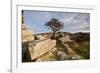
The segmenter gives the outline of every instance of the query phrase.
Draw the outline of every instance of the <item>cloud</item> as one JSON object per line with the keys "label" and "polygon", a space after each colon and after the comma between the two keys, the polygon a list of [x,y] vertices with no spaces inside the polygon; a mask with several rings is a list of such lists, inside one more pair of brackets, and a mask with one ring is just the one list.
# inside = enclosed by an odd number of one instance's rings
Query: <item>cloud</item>
{"label": "cloud", "polygon": [[89,21],[90,23],[89,18],[89,14],[87,13],[72,13],[74,14],[70,13],[72,14],[68,13],[70,14],[69,17],[66,13],[65,19],[64,17],[62,21],[64,22],[64,25],[65,23],[63,31],[65,31],[65,29],[68,31],[81,31],[79,30],[84,31],[89,31],[90,26],[89,23],[90,25]]}
{"label": "cloud", "polygon": [[79,26],[75,26],[70,28],[71,30],[76,31],[81,31],[79,30],[84,31],[89,31],[90,28],[88,24],[86,23],[80,23]]}

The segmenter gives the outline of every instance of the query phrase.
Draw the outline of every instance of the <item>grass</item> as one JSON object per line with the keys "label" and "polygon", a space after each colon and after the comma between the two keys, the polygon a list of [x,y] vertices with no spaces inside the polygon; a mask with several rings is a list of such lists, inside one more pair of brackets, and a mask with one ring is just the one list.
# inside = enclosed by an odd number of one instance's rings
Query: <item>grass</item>
{"label": "grass", "polygon": [[[68,45],[75,51],[76,51],[77,54],[81,55],[83,57],[83,59],[89,59],[90,58],[90,45],[88,41],[80,41],[80,42],[67,42]],[[76,43],[74,44],[74,43]],[[75,45],[75,44],[77,44]]]}

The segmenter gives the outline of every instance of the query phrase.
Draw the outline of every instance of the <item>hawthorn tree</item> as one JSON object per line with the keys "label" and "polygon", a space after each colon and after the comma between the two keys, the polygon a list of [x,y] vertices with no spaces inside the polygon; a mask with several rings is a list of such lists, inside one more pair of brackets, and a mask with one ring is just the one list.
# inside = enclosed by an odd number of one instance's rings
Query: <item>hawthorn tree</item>
{"label": "hawthorn tree", "polygon": [[53,18],[44,25],[47,26],[51,28],[53,32],[53,34],[52,38],[55,39],[56,37],[56,33],[62,29],[63,29],[63,23],[58,20],[58,19]]}

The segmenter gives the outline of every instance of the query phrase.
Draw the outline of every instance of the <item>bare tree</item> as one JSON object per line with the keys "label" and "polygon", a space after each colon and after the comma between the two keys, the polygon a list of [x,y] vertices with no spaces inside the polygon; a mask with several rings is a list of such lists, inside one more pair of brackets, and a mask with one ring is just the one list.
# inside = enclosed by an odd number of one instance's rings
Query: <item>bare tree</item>
{"label": "bare tree", "polygon": [[58,20],[59,19],[52,18],[50,21],[45,24],[47,26],[51,28],[53,32],[53,36],[51,37],[55,39],[57,37],[55,36],[57,31],[61,30],[63,27],[63,23]]}

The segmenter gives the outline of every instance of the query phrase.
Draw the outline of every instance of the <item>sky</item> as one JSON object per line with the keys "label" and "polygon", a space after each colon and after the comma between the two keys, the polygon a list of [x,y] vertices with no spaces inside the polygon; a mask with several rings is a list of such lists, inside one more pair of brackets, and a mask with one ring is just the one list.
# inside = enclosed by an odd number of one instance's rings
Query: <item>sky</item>
{"label": "sky", "polygon": [[23,13],[24,17],[24,21],[28,28],[32,30],[32,31],[36,33],[40,33],[51,32],[52,30],[46,26],[44,24],[51,20],[53,18],[55,18],[59,20],[60,22],[64,23],[64,28],[59,31],[68,32],[89,32],[90,28],[90,14],[89,13],[85,13],[73,12],[61,12],[47,11],[40,11],[28,10],[24,10],[24,15]]}

